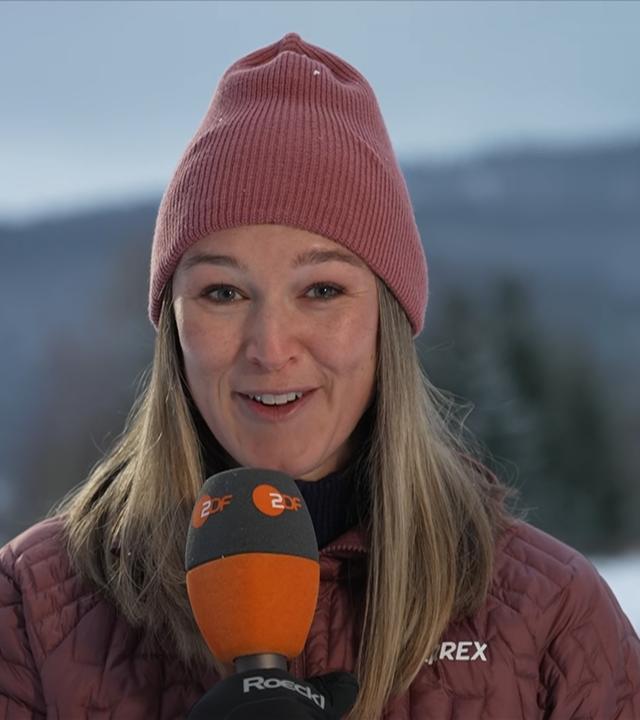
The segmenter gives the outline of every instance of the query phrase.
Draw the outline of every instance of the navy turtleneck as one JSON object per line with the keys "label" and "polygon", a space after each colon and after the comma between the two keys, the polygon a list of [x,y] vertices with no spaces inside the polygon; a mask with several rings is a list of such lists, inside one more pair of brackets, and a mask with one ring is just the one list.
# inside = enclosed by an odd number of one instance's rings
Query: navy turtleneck
{"label": "navy turtleneck", "polygon": [[313,481],[297,479],[295,481],[305,501],[312,519],[319,547],[321,549],[337,538],[358,522],[358,496],[355,473],[342,471],[337,471],[329,474],[323,478]]}

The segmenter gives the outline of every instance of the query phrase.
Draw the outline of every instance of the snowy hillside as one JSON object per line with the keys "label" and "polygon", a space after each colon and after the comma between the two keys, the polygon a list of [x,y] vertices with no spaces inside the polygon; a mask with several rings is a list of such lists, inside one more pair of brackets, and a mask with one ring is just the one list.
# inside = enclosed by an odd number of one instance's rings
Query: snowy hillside
{"label": "snowy hillside", "polygon": [[620,604],[636,630],[640,635],[640,553],[616,558],[592,558],[592,561],[611,588],[617,597]]}

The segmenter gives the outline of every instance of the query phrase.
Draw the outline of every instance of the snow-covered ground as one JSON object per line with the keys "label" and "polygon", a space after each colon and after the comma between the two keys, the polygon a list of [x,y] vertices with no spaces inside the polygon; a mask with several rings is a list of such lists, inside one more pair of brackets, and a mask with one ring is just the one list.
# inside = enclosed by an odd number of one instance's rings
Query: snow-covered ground
{"label": "snow-covered ground", "polygon": [[593,557],[591,560],[613,591],[624,611],[630,620],[636,631],[640,636],[640,553],[617,557]]}

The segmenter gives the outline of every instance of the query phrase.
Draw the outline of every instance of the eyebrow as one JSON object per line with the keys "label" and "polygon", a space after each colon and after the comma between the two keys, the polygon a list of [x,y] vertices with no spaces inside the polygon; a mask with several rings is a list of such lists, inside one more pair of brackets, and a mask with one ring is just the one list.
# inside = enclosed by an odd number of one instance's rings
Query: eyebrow
{"label": "eyebrow", "polygon": [[[320,250],[316,249],[300,253],[293,259],[292,268],[297,268],[308,265],[315,265],[332,261],[340,261],[356,267],[366,267],[363,261],[351,254],[338,250]],[[248,272],[248,267],[233,256],[198,252],[184,259],[184,269],[189,269],[199,264],[207,264],[228,267]]]}

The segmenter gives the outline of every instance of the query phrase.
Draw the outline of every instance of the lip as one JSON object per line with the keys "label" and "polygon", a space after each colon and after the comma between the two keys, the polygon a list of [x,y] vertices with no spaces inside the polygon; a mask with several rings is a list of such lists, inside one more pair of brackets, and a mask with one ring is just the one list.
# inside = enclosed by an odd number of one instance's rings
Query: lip
{"label": "lip", "polygon": [[[302,397],[294,402],[283,405],[275,405],[267,406],[251,399],[243,393],[235,393],[235,397],[238,401],[241,409],[246,416],[253,420],[259,420],[271,422],[287,420],[293,416],[299,414],[304,407],[306,407],[315,393],[315,389],[299,390],[304,393]],[[247,393],[252,395],[269,394],[283,394],[286,392],[295,392],[295,390],[278,392],[270,391],[253,392]]]}
{"label": "lip", "polygon": [[266,394],[277,395],[288,394],[292,392],[297,392],[308,393],[316,389],[315,387],[293,387],[290,389],[253,389],[238,391],[241,395],[257,395],[261,396]]}

